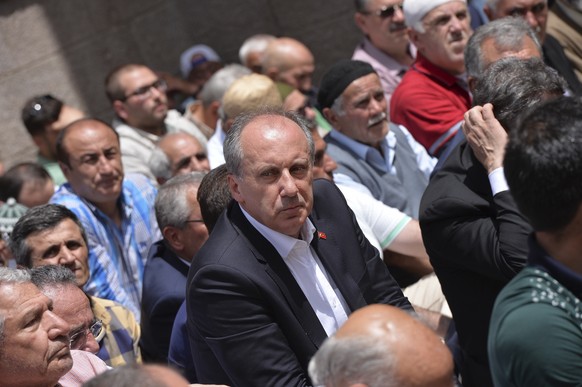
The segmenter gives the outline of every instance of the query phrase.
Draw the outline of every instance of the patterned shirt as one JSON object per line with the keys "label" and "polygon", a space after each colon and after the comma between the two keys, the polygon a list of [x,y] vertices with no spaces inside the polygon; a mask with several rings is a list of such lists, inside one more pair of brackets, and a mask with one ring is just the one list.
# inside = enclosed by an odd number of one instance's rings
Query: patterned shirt
{"label": "patterned shirt", "polygon": [[64,205],[78,216],[86,232],[88,238],[90,278],[83,289],[90,295],[116,301],[134,313],[139,322],[143,272],[150,244],[162,238],[154,213],[154,201],[158,190],[142,175],[128,175],[124,180],[119,202],[121,210],[121,227],[91,203],[76,195],[69,183],[62,185],[52,198],[50,202]]}
{"label": "patterned shirt", "polygon": [[134,315],[127,309],[111,300],[107,300],[96,297],[90,297],[91,307],[95,318],[103,322],[103,336],[97,338],[99,343],[100,348],[97,356],[107,363],[107,365],[114,367],[142,362],[140,350],[138,346],[141,331],[140,326],[136,321]]}

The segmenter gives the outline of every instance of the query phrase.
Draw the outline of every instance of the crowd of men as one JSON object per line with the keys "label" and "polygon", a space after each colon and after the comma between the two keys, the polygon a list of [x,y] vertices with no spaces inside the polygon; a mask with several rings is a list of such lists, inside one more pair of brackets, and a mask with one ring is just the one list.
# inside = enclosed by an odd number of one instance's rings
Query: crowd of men
{"label": "crowd of men", "polygon": [[356,0],[354,20],[364,36],[351,57],[342,59],[326,69],[319,83],[313,79],[317,55],[297,39],[261,34],[249,37],[240,48],[240,64],[224,64],[212,48],[196,44],[180,57],[181,77],[156,71],[145,64],[124,64],[112,69],[103,82],[115,118],[110,123],[89,116],[51,95],[35,96],[23,104],[22,119],[38,150],[38,161],[11,165],[0,177],[0,211],[24,206],[0,244],[0,287],[0,386],[169,386],[204,385],[249,386],[573,386],[582,383],[582,237],[582,42],[582,6],[575,0],[386,0]]}

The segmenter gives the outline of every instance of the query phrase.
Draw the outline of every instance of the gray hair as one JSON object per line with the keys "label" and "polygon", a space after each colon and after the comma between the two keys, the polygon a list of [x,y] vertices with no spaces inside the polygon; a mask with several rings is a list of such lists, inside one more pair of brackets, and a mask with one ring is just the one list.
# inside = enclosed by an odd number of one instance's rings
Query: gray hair
{"label": "gray hair", "polygon": [[509,57],[500,60],[491,65],[477,82],[473,95],[473,105],[483,105],[487,103],[492,103],[495,117],[508,132],[517,127],[520,115],[539,103],[546,100],[563,95],[566,89],[566,84],[563,78],[553,69],[544,64],[540,58],[521,59],[513,57]]}
{"label": "gray hair", "polygon": [[495,48],[500,51],[520,51],[523,47],[525,38],[528,37],[534,42],[541,56],[542,48],[537,36],[524,19],[520,18],[503,18],[493,21],[479,27],[469,39],[464,53],[467,76],[479,78],[490,64],[484,63],[482,47],[483,43],[489,39],[493,39]]}
{"label": "gray hair", "polygon": [[140,364],[127,364],[122,366],[110,369],[100,374],[84,383],[82,387],[109,387],[113,386],[118,387],[132,387],[136,386],[145,387],[166,387],[169,385],[157,377],[153,377],[149,371],[146,365]]}
{"label": "gray hair", "polygon": [[175,176],[162,185],[159,189],[155,201],[155,213],[160,231],[169,226],[180,228],[184,227],[192,211],[187,200],[187,193],[189,189],[193,187],[198,188],[206,173],[197,171],[186,174]]}
{"label": "gray hair", "polygon": [[[31,276],[29,270],[20,269],[16,269],[5,267],[0,267],[0,286],[11,284],[20,284],[27,283],[31,282]],[[4,331],[5,315],[0,314],[0,355],[2,352],[4,337]]]}
{"label": "gray hair", "polygon": [[26,212],[17,222],[15,225],[10,238],[9,245],[17,264],[24,267],[32,268],[32,259],[31,257],[32,249],[25,240],[31,235],[54,229],[58,225],[64,220],[69,219],[73,221],[79,228],[84,242],[88,247],[88,243],[85,231],[77,216],[70,210],[62,205],[52,203],[34,207]]}
{"label": "gray hair", "polygon": [[287,118],[299,126],[304,133],[308,143],[309,162],[313,165],[315,152],[313,139],[310,131],[308,122],[302,117],[294,112],[286,112],[277,108],[269,108],[265,109],[261,109],[247,113],[242,113],[238,115],[228,133],[224,143],[224,155],[228,172],[242,179],[242,162],[244,155],[241,142],[242,132],[246,126],[257,119],[264,116],[275,116]]}
{"label": "gray hair", "polygon": [[387,347],[384,341],[377,338],[362,335],[353,337],[339,338],[332,336],[326,340],[309,363],[308,371],[313,384],[317,386],[340,386],[358,383],[363,383],[370,387],[396,387],[401,385],[401,381],[396,377],[396,360]]}
{"label": "gray hair", "polygon": [[330,108],[334,113],[340,116],[346,115],[345,114],[345,110],[343,104],[343,95],[339,95],[334,101],[331,107]]}
{"label": "gray hair", "polygon": [[257,51],[264,52],[269,43],[276,39],[276,37],[272,35],[268,34],[255,34],[245,40],[241,46],[239,50],[239,57],[241,64],[246,65],[247,56],[252,52]]}
{"label": "gray hair", "polygon": [[68,285],[78,288],[78,287],[74,273],[70,269],[63,266],[55,265],[46,265],[33,268],[31,271],[31,280],[40,290],[44,292],[44,290],[56,287],[60,287]]}
{"label": "gray hair", "polygon": [[160,138],[152,151],[149,159],[148,160],[148,166],[153,175],[157,178],[170,179],[172,174],[171,165],[170,161],[168,157],[164,151],[159,147]]}
{"label": "gray hair", "polygon": [[226,91],[231,86],[233,82],[242,77],[251,74],[251,71],[246,67],[239,64],[230,64],[215,72],[204,85],[202,89],[198,95],[198,99],[200,99],[205,107],[216,101],[221,101]]}

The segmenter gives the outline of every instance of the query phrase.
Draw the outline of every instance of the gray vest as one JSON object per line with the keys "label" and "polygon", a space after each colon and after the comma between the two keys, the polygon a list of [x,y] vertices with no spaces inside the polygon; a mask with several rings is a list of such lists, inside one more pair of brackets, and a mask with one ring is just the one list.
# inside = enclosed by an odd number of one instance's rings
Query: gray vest
{"label": "gray vest", "polygon": [[338,164],[338,172],[346,175],[366,186],[372,193],[374,197],[387,205],[398,209],[415,219],[418,219],[420,202],[424,191],[428,184],[428,179],[418,167],[415,154],[407,139],[398,126],[390,124],[390,129],[396,136],[396,141],[394,165],[397,171],[396,175],[380,170],[369,164],[365,160],[360,158],[352,151],[329,136],[325,137],[328,144],[327,152]]}

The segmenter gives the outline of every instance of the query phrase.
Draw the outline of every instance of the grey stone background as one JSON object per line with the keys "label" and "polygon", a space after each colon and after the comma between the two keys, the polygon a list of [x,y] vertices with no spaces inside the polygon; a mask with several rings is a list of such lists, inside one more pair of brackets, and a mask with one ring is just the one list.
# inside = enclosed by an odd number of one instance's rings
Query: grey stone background
{"label": "grey stone background", "polygon": [[30,96],[50,93],[93,116],[109,121],[112,115],[104,93],[103,81],[108,71],[117,65],[130,62],[145,63],[154,69],[178,74],[180,53],[191,45],[202,43],[213,47],[226,63],[238,62],[238,48],[247,37],[257,33],[269,33],[278,36],[291,36],[305,43],[313,52],[316,62],[315,82],[318,83],[323,71],[337,59],[350,56],[361,36],[353,21],[353,0],[64,0],[0,0],[0,158],[7,167],[18,162],[34,159],[35,149],[20,119],[20,109]]}

